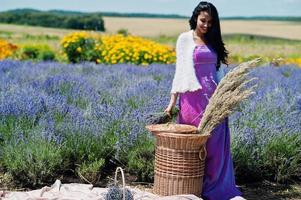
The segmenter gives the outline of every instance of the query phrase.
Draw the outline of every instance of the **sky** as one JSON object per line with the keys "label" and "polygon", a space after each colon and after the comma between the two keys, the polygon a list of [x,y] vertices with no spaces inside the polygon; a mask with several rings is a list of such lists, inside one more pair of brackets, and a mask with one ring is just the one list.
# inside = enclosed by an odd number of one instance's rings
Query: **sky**
{"label": "sky", "polygon": [[[186,16],[190,16],[194,8],[201,1],[197,0],[0,0],[0,11],[21,8],[32,8],[42,10],[50,10],[52,9],[67,10],[89,12],[102,12],[135,13],[171,14],[176,14]],[[249,17],[250,16],[301,16],[301,0],[207,0],[212,3],[217,7],[220,17],[243,16]]]}

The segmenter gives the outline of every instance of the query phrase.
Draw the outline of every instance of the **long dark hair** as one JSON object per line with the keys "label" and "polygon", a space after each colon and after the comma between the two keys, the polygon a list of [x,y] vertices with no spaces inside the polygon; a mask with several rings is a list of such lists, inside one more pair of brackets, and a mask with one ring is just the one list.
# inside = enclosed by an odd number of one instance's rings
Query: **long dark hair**
{"label": "long dark hair", "polygon": [[197,18],[201,11],[206,11],[212,18],[212,24],[208,31],[205,35],[206,42],[210,44],[217,54],[217,69],[221,66],[221,62],[227,65],[228,65],[228,61],[227,60],[228,56],[228,52],[225,47],[225,45],[222,39],[220,27],[220,22],[217,9],[216,8],[213,4],[205,1],[201,1],[195,8],[189,21],[190,27],[191,29],[195,30],[197,25]]}

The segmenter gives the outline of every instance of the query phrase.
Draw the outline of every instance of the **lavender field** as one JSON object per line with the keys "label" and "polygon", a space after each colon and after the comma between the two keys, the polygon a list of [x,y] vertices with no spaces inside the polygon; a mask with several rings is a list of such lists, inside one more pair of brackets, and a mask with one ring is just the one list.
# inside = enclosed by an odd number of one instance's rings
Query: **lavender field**
{"label": "lavender field", "polygon": [[[143,128],[147,123],[147,117],[154,112],[162,112],[169,101],[169,93],[174,70],[174,65],[159,65],[155,64],[145,67],[123,64],[110,66],[85,63],[75,65],[52,62],[44,62],[36,63],[5,60],[0,62],[0,173],[19,186],[35,186],[46,183],[51,183],[56,179],[63,176],[77,177],[81,180],[85,179],[92,183],[97,183],[109,170],[119,166],[125,167],[127,171],[136,176],[138,180],[151,181],[153,177],[154,144],[152,136]],[[242,104],[230,117],[230,125],[232,137],[232,154],[238,179],[244,181],[267,179],[274,181],[285,182],[300,180],[301,176],[300,166],[301,162],[301,69],[294,66],[262,66],[252,71],[251,75],[258,77],[258,92]]]}

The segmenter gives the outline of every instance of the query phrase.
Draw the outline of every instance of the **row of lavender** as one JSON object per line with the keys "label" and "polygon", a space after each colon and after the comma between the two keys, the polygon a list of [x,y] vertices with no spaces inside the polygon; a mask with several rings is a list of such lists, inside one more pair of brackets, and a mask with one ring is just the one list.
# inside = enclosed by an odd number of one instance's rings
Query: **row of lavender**
{"label": "row of lavender", "polygon": [[251,76],[258,78],[258,88],[255,95],[241,105],[237,111],[231,117],[232,145],[232,150],[238,177],[244,181],[265,178],[276,181],[285,182],[295,180],[301,180],[301,170],[300,166],[301,162],[301,70],[295,66],[283,66],[279,67],[271,66],[264,66],[256,69],[251,72]]}
{"label": "row of lavender", "polygon": [[[5,60],[0,62],[0,173],[4,173],[20,185],[37,185],[50,181],[61,176],[76,176],[94,183],[109,170],[117,165],[126,167],[128,171],[133,173],[141,180],[151,180],[153,176],[153,164],[154,152],[153,137],[143,128],[146,124],[146,118],[152,113],[162,111],[169,101],[169,91],[175,66],[169,65],[152,65],[146,68],[128,65],[120,65],[108,66],[86,63],[75,65],[71,65],[49,62],[35,63]],[[300,121],[301,113],[301,69],[291,66],[285,66],[277,68],[267,66],[253,70],[252,74],[259,77],[259,91],[241,106],[230,118],[233,154],[238,177],[243,179],[250,176],[283,181],[300,178],[300,171],[301,125]]]}

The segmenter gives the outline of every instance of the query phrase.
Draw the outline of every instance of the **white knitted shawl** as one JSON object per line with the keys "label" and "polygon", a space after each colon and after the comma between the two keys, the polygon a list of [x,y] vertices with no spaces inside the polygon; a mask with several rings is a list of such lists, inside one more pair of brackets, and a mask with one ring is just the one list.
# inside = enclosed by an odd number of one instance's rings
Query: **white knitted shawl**
{"label": "white knitted shawl", "polygon": [[[193,52],[196,46],[196,44],[193,39],[193,30],[190,30],[190,31],[182,33],[178,38],[176,46],[176,68],[174,77],[172,85],[171,93],[183,93],[189,91],[194,91],[202,88],[196,76],[194,67],[193,58]],[[216,81],[218,84],[223,77],[224,77],[225,73],[225,66],[221,65],[215,75]]]}
{"label": "white knitted shawl", "polygon": [[183,93],[189,91],[194,91],[202,88],[196,76],[194,67],[193,58],[193,52],[196,45],[193,39],[193,30],[189,30],[191,31],[181,33],[177,40],[176,47],[176,68],[174,77],[172,85],[171,93]]}

